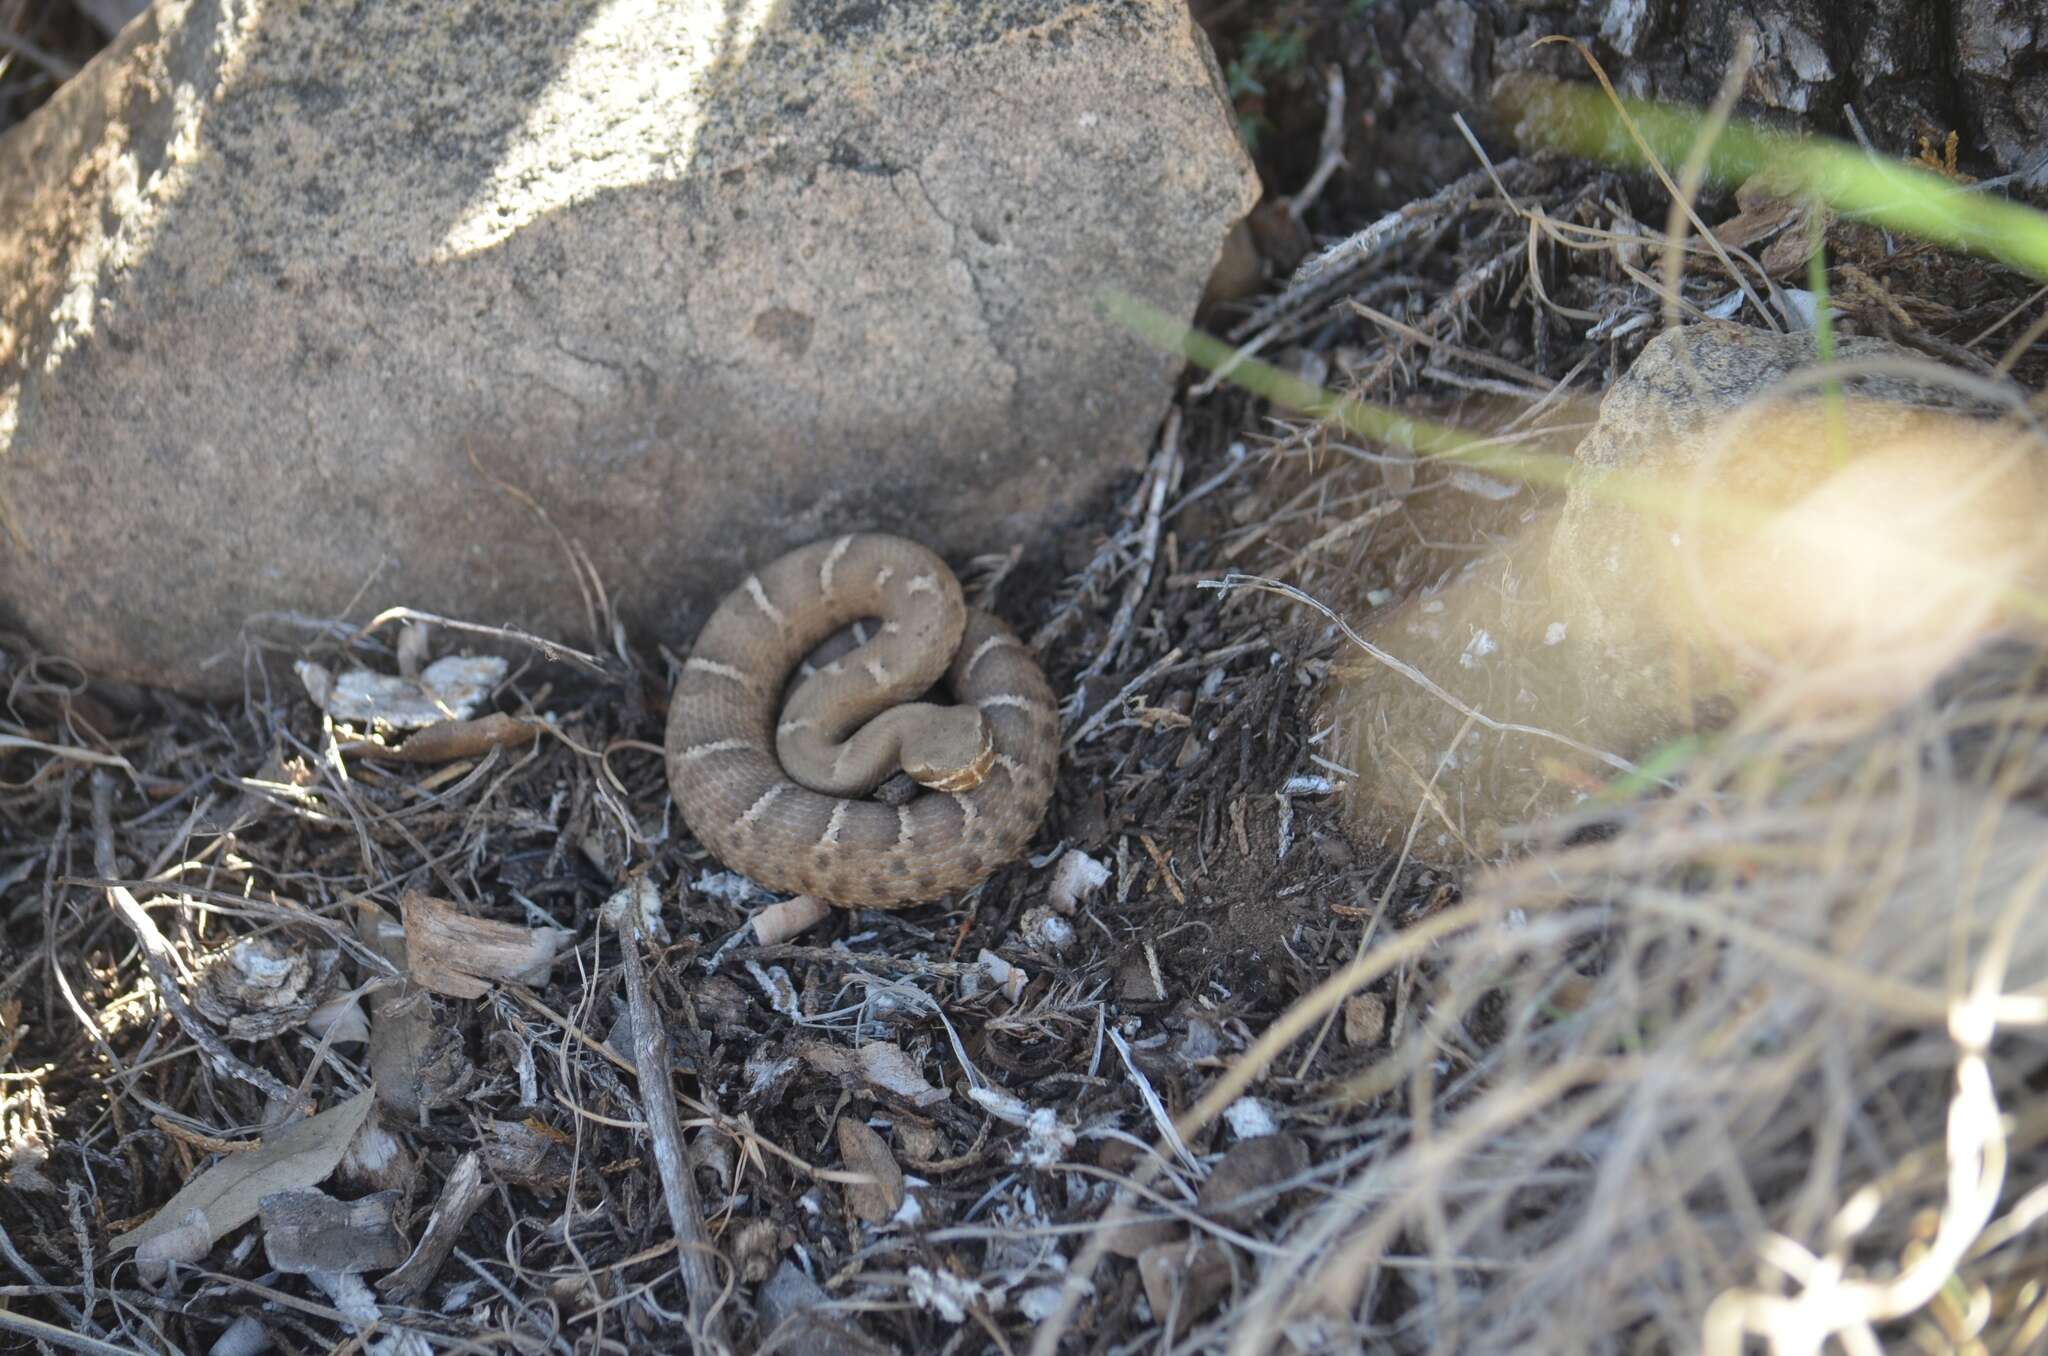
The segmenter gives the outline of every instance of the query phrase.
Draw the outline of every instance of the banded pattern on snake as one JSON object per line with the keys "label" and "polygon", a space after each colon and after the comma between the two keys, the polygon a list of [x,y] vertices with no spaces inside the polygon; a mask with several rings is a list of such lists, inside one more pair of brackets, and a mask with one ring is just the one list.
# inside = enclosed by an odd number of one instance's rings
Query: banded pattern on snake
{"label": "banded pattern on snake", "polygon": [[[907,539],[860,533],[799,547],[752,574],[720,603],[696,640],[670,701],[665,769],[686,826],[721,862],[763,886],[850,907],[900,908],[973,886],[1024,850],[1049,806],[1058,751],[1057,715],[1050,686],[1029,651],[1001,620],[966,605],[958,580],[935,553]],[[864,619],[881,623],[871,639],[785,688],[794,669],[829,639]],[[900,806],[861,798],[900,767],[925,788]],[[959,707],[917,701],[943,677]]]}

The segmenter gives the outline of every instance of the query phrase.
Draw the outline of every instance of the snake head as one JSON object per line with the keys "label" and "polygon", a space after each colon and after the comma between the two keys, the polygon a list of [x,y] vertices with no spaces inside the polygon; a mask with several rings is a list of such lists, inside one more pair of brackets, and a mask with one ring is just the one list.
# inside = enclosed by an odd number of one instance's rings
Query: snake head
{"label": "snake head", "polygon": [[994,765],[995,749],[990,724],[980,711],[968,706],[939,708],[930,719],[905,736],[901,751],[903,770],[920,785],[944,793],[960,793],[978,788]]}

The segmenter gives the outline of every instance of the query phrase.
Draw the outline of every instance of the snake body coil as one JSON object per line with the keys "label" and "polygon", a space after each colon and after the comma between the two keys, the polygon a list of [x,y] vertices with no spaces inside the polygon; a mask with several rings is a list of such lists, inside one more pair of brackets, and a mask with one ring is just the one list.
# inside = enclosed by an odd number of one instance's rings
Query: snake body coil
{"label": "snake body coil", "polygon": [[[687,827],[723,863],[769,889],[806,894],[841,906],[900,907],[971,887],[1024,850],[1050,803],[1059,730],[1051,691],[1038,664],[1004,623],[965,604],[957,579],[937,555],[916,543],[886,535],[860,534],[815,543],[777,558],[727,596],[704,626],[670,701],[665,770]],[[879,621],[879,630],[857,649],[802,676],[784,699],[790,676],[821,644],[862,620]],[[926,787],[900,806],[856,798],[900,766]],[[942,676],[960,707],[931,706],[917,702]]]}

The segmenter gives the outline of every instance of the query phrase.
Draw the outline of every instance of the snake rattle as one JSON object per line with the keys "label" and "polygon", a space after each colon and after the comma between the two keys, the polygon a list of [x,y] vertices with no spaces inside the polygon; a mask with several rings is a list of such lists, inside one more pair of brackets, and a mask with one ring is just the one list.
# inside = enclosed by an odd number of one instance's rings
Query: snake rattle
{"label": "snake rattle", "polygon": [[[967,606],[957,579],[937,554],[911,541],[882,534],[856,534],[810,544],[774,560],[726,596],[705,624],[681,673],[669,707],[665,747],[667,779],[684,823],[720,861],[764,887],[850,907],[898,908],[971,887],[1023,851],[1048,808],[1059,749],[1053,693],[1037,663],[1011,630],[990,614]],[[860,647],[804,676],[784,693],[792,672],[825,641],[862,620],[879,620],[879,630]],[[861,798],[900,769],[924,788],[900,806]],[[935,705],[918,700],[943,677],[958,706]]]}

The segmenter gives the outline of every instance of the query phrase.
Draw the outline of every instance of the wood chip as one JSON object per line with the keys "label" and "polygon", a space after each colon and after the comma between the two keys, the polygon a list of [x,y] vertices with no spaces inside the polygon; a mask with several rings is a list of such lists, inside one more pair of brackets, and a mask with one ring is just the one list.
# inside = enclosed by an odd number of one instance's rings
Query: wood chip
{"label": "wood chip", "polygon": [[808,895],[799,895],[790,899],[766,906],[754,914],[751,920],[757,943],[763,946],[776,945],[802,933],[830,916],[833,907]]}
{"label": "wood chip", "polygon": [[[434,995],[408,980],[370,993],[368,1063],[381,1100],[399,1114],[409,1117],[449,1102],[467,1086],[473,1074],[458,1031],[436,1019]],[[407,945],[401,928],[374,904],[360,903],[355,921],[359,940],[404,972]]]}
{"label": "wood chip", "polygon": [[543,980],[561,945],[574,935],[553,927],[535,928],[465,915],[450,903],[410,889],[401,896],[407,969],[413,981],[435,992],[458,998],[477,999],[489,992],[492,982],[524,979]]}
{"label": "wood chip", "polygon": [[510,1184],[549,1194],[561,1191],[568,1183],[573,1161],[569,1147],[558,1134],[537,1122],[492,1121],[487,1123],[487,1136],[479,1151],[492,1176]]}
{"label": "wood chip", "polygon": [[474,1150],[464,1153],[450,1173],[413,1253],[395,1270],[377,1282],[377,1289],[393,1304],[407,1304],[431,1282],[447,1260],[466,1225],[488,1194],[479,1153]]}

